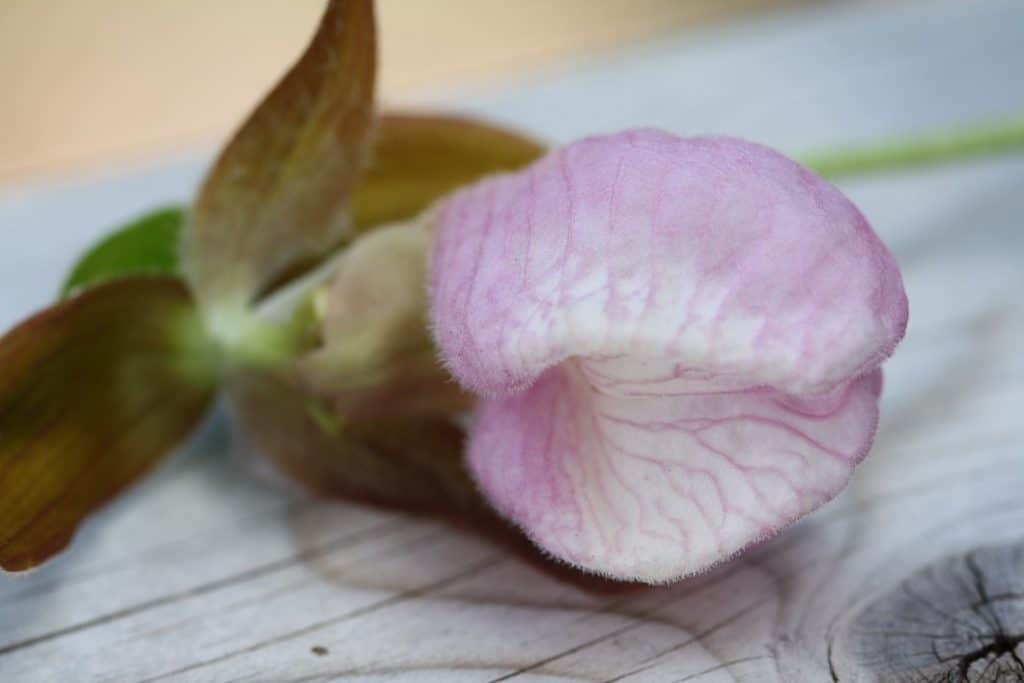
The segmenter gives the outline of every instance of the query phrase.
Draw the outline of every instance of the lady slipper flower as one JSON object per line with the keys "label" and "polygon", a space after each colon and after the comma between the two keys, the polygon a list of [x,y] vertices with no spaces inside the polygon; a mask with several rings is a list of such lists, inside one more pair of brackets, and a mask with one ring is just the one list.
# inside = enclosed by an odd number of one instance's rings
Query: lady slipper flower
{"label": "lady slipper flower", "polygon": [[682,139],[651,129],[582,140],[545,157],[524,170],[484,180],[452,195],[436,210],[430,278],[431,322],[444,362],[461,384],[482,397],[470,430],[467,458],[472,475],[492,504],[548,553],[583,569],[617,578],[661,582],[702,571],[804,516],[839,493],[870,446],[877,426],[882,363],[904,334],[909,309],[894,259],[853,204],[834,187],[771,149],[736,139],[712,137]]}

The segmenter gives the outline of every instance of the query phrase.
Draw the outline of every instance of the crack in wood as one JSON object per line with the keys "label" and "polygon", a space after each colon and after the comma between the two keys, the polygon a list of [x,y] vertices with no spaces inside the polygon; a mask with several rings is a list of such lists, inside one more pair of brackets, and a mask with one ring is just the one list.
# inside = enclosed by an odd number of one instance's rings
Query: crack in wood
{"label": "crack in wood", "polygon": [[350,619],[364,616],[385,608],[416,598],[421,598],[473,575],[484,569],[506,560],[504,556],[497,554],[475,563],[454,574],[421,587],[406,590],[365,606],[334,617],[316,622],[299,629],[239,649],[168,672],[139,681],[139,683],[153,683],[191,672],[289,640],[309,634]]}
{"label": "crack in wood", "polygon": [[[1006,683],[1024,680],[1024,662],[1019,651],[1024,643],[1024,544],[1023,540],[1015,543],[980,548],[936,562],[917,571],[895,588],[873,601],[857,616],[846,633],[845,649],[850,658],[845,669],[872,671],[881,683]],[[833,682],[842,681],[831,641],[829,645],[828,658]]]}
{"label": "crack in wood", "polygon": [[354,545],[388,530],[402,529],[401,521],[393,519],[343,536],[323,545],[305,549],[289,557],[268,563],[184,590],[158,597],[88,620],[37,636],[8,644],[0,648],[0,656],[42,643],[99,626],[158,607],[182,600],[207,594],[275,573],[293,566],[311,557],[336,551]]}

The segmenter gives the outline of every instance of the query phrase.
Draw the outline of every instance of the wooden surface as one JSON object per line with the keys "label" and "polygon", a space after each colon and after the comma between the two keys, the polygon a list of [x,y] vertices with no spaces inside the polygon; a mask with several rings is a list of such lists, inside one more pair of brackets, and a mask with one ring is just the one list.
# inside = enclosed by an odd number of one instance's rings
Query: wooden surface
{"label": "wooden surface", "polygon": [[[150,156],[155,152],[218,139],[231,129],[303,47],[324,4],[322,0],[125,0],[4,0],[0,5],[0,89],[5,95],[0,117],[0,182],[17,182],[60,172]],[[381,92],[387,101],[457,85],[506,78],[568,56],[584,55],[691,24],[756,10],[763,11],[808,0],[576,0],[378,0],[383,40]]]}
{"label": "wooden surface", "polygon": [[[1024,158],[1018,157],[844,184],[900,259],[912,305],[908,337],[888,366],[879,442],[845,494],[778,538],[698,579],[623,595],[592,595],[538,573],[487,543],[437,524],[348,504],[317,504],[265,484],[227,456],[228,438],[222,419],[211,419],[194,448],[91,522],[66,556],[30,576],[0,579],[0,681],[403,681],[681,681],[719,682],[1024,681],[1021,646],[1024,509]],[[908,6],[818,11],[659,42],[615,56],[551,72],[513,88],[463,93],[452,105],[519,124],[557,140],[628,125],[655,124],[680,132],[710,131],[740,134],[793,151],[1005,116],[1024,110],[1020,74],[1024,59],[1024,3],[1014,0],[967,3],[949,0]],[[110,224],[157,201],[188,195],[206,159],[201,155],[12,194],[0,200],[0,239],[4,240],[0,321],[4,326],[47,299],[74,250]]]}

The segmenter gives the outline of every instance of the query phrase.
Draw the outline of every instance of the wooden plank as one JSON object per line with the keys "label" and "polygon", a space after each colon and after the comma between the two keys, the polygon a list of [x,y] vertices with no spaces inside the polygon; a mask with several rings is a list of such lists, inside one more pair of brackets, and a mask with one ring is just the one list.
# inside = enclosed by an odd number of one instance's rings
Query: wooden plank
{"label": "wooden plank", "polygon": [[[965,681],[1013,680],[1021,650],[1024,513],[1024,268],[1024,159],[1008,158],[953,168],[860,181],[846,186],[900,259],[913,309],[908,337],[888,368],[878,445],[842,497],[779,537],[711,573],[672,586],[623,594],[593,595],[543,575],[485,542],[440,525],[349,504],[318,504],[266,484],[228,457],[224,422],[213,419],[194,448],[91,522],[67,556],[27,577],[0,578],[0,681],[627,681],[772,682],[961,680],[940,677],[968,662]],[[979,119],[1024,109],[1024,91],[1008,86],[1024,60],[1024,4],[999,0],[980,5],[945,2],[858,11],[832,10],[673,40],[566,69],[510,90],[461,94],[455,102],[470,111],[500,116],[560,140],[594,130],[649,122],[681,131],[736,132],[792,150]],[[125,177],[93,178],[0,201],[0,238],[19,245],[19,259],[5,259],[0,319],[4,323],[45,299],[62,259],[114,217],[159,198],[186,195],[203,160],[187,159]]]}

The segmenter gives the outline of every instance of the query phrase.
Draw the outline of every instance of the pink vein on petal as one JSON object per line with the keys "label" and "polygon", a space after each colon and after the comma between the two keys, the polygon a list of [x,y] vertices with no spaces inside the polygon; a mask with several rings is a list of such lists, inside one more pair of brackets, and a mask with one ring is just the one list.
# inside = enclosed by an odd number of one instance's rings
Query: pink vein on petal
{"label": "pink vein on petal", "polygon": [[907,303],[897,265],[859,211],[835,188],[769,148],[728,137],[679,138],[651,129],[585,139],[552,153],[523,172],[490,178],[451,195],[437,212],[430,284],[432,325],[444,360],[460,383],[483,396],[471,433],[466,455],[473,476],[495,507],[550,553],[585,569],[621,578],[659,582],[704,570],[810,512],[840,491],[874,439],[881,386],[880,363],[891,354],[907,326]]}

